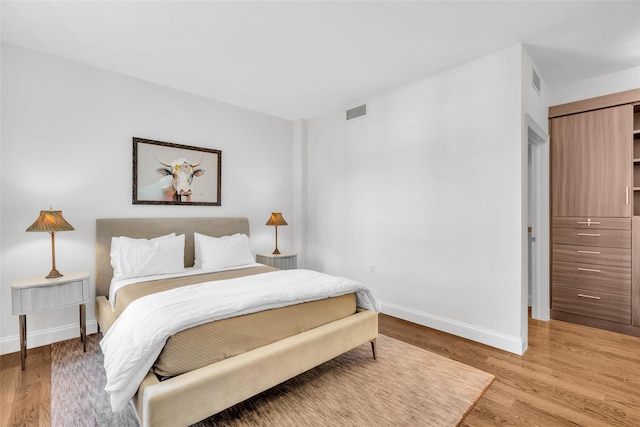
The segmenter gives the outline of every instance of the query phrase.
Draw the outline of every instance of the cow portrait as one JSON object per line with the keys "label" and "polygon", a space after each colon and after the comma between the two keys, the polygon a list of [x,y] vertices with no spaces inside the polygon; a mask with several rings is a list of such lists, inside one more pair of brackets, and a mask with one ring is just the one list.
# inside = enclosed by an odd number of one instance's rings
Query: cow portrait
{"label": "cow portrait", "polygon": [[[133,204],[185,204],[220,205],[220,182],[221,152],[217,150],[205,149],[134,138],[134,183]],[[211,169],[207,175],[213,173],[212,178],[201,179],[206,170]]]}
{"label": "cow portrait", "polygon": [[173,192],[176,201],[182,201],[184,196],[189,203],[191,201],[192,189],[192,184],[194,177],[198,177],[204,174],[204,170],[198,168],[201,162],[196,163],[192,163],[182,157],[169,163],[164,162],[158,159],[158,162],[165,167],[156,169],[163,176],[172,176],[172,185],[170,188],[169,192]]}
{"label": "cow portrait", "polygon": [[205,170],[197,168],[201,162],[193,163],[184,158],[178,158],[168,163],[156,158],[161,167],[155,170],[162,176],[156,183],[144,187],[140,187],[138,191],[140,199],[170,201],[183,202],[181,201],[191,202],[192,188],[193,179],[204,174]]}

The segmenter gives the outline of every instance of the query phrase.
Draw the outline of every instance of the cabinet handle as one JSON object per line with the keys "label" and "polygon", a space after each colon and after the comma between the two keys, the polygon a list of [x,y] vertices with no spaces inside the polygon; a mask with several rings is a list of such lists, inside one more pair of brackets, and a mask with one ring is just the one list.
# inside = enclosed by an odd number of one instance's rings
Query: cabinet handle
{"label": "cabinet handle", "polygon": [[628,206],[629,202],[629,186],[626,186],[626,203]]}
{"label": "cabinet handle", "polygon": [[601,234],[591,233],[577,233],[578,236],[584,236],[597,237],[601,237]]}
{"label": "cabinet handle", "polygon": [[578,250],[577,252],[581,254],[595,254],[599,255],[602,253],[600,252],[594,251],[590,251]]}
{"label": "cabinet handle", "polygon": [[581,268],[577,268],[578,271],[589,272],[594,272],[601,273],[601,270],[593,269]]}
{"label": "cabinet handle", "polygon": [[579,297],[591,299],[597,300],[601,300],[601,297],[589,295],[583,294],[581,294],[580,293],[576,295]]}
{"label": "cabinet handle", "polygon": [[589,221],[578,221],[577,223],[580,225],[589,225],[587,226],[594,225],[600,225],[601,223],[602,222],[598,222],[587,220]]}

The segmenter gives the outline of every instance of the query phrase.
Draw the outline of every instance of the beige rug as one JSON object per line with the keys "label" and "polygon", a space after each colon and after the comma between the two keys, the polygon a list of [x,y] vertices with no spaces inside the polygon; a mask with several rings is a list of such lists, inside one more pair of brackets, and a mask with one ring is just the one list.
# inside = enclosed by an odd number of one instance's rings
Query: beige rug
{"label": "beige rug", "polygon": [[[492,375],[382,335],[378,339],[378,360],[372,360],[370,346],[366,344],[263,393],[198,423],[198,426],[440,426],[457,426],[494,380]],[[136,426],[137,422],[131,408],[115,415],[110,411],[107,394],[103,390],[105,378],[98,341],[102,335],[91,335],[88,340],[87,353],[83,353],[79,339],[57,343],[52,346],[51,416],[52,427],[63,426]]]}

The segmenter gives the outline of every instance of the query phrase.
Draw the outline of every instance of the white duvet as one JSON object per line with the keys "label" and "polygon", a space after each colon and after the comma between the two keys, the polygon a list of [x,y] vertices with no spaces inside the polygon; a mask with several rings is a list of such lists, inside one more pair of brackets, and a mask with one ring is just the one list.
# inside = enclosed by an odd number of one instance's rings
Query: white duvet
{"label": "white duvet", "polygon": [[211,281],[152,294],[136,300],[129,305],[105,335],[100,344],[103,352],[107,381],[105,389],[109,394],[113,412],[124,408],[136,391],[163,348],[168,337],[180,331],[212,321],[355,292],[358,307],[379,311],[379,306],[367,287],[352,280],[308,270],[299,269],[272,272],[221,281]]}

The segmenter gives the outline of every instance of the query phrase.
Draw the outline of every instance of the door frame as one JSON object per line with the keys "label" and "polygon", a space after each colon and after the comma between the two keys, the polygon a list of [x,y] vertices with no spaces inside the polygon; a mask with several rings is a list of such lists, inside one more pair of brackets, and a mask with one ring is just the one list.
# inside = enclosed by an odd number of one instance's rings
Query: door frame
{"label": "door frame", "polygon": [[549,184],[550,162],[549,136],[545,130],[535,122],[531,116],[525,113],[525,121],[527,132],[527,142],[531,149],[531,177],[535,191],[531,198],[536,202],[533,216],[528,223],[535,225],[534,233],[536,241],[531,255],[532,273],[531,293],[532,299],[532,318],[546,321],[550,319],[550,287],[549,283],[550,265],[550,188]]}

